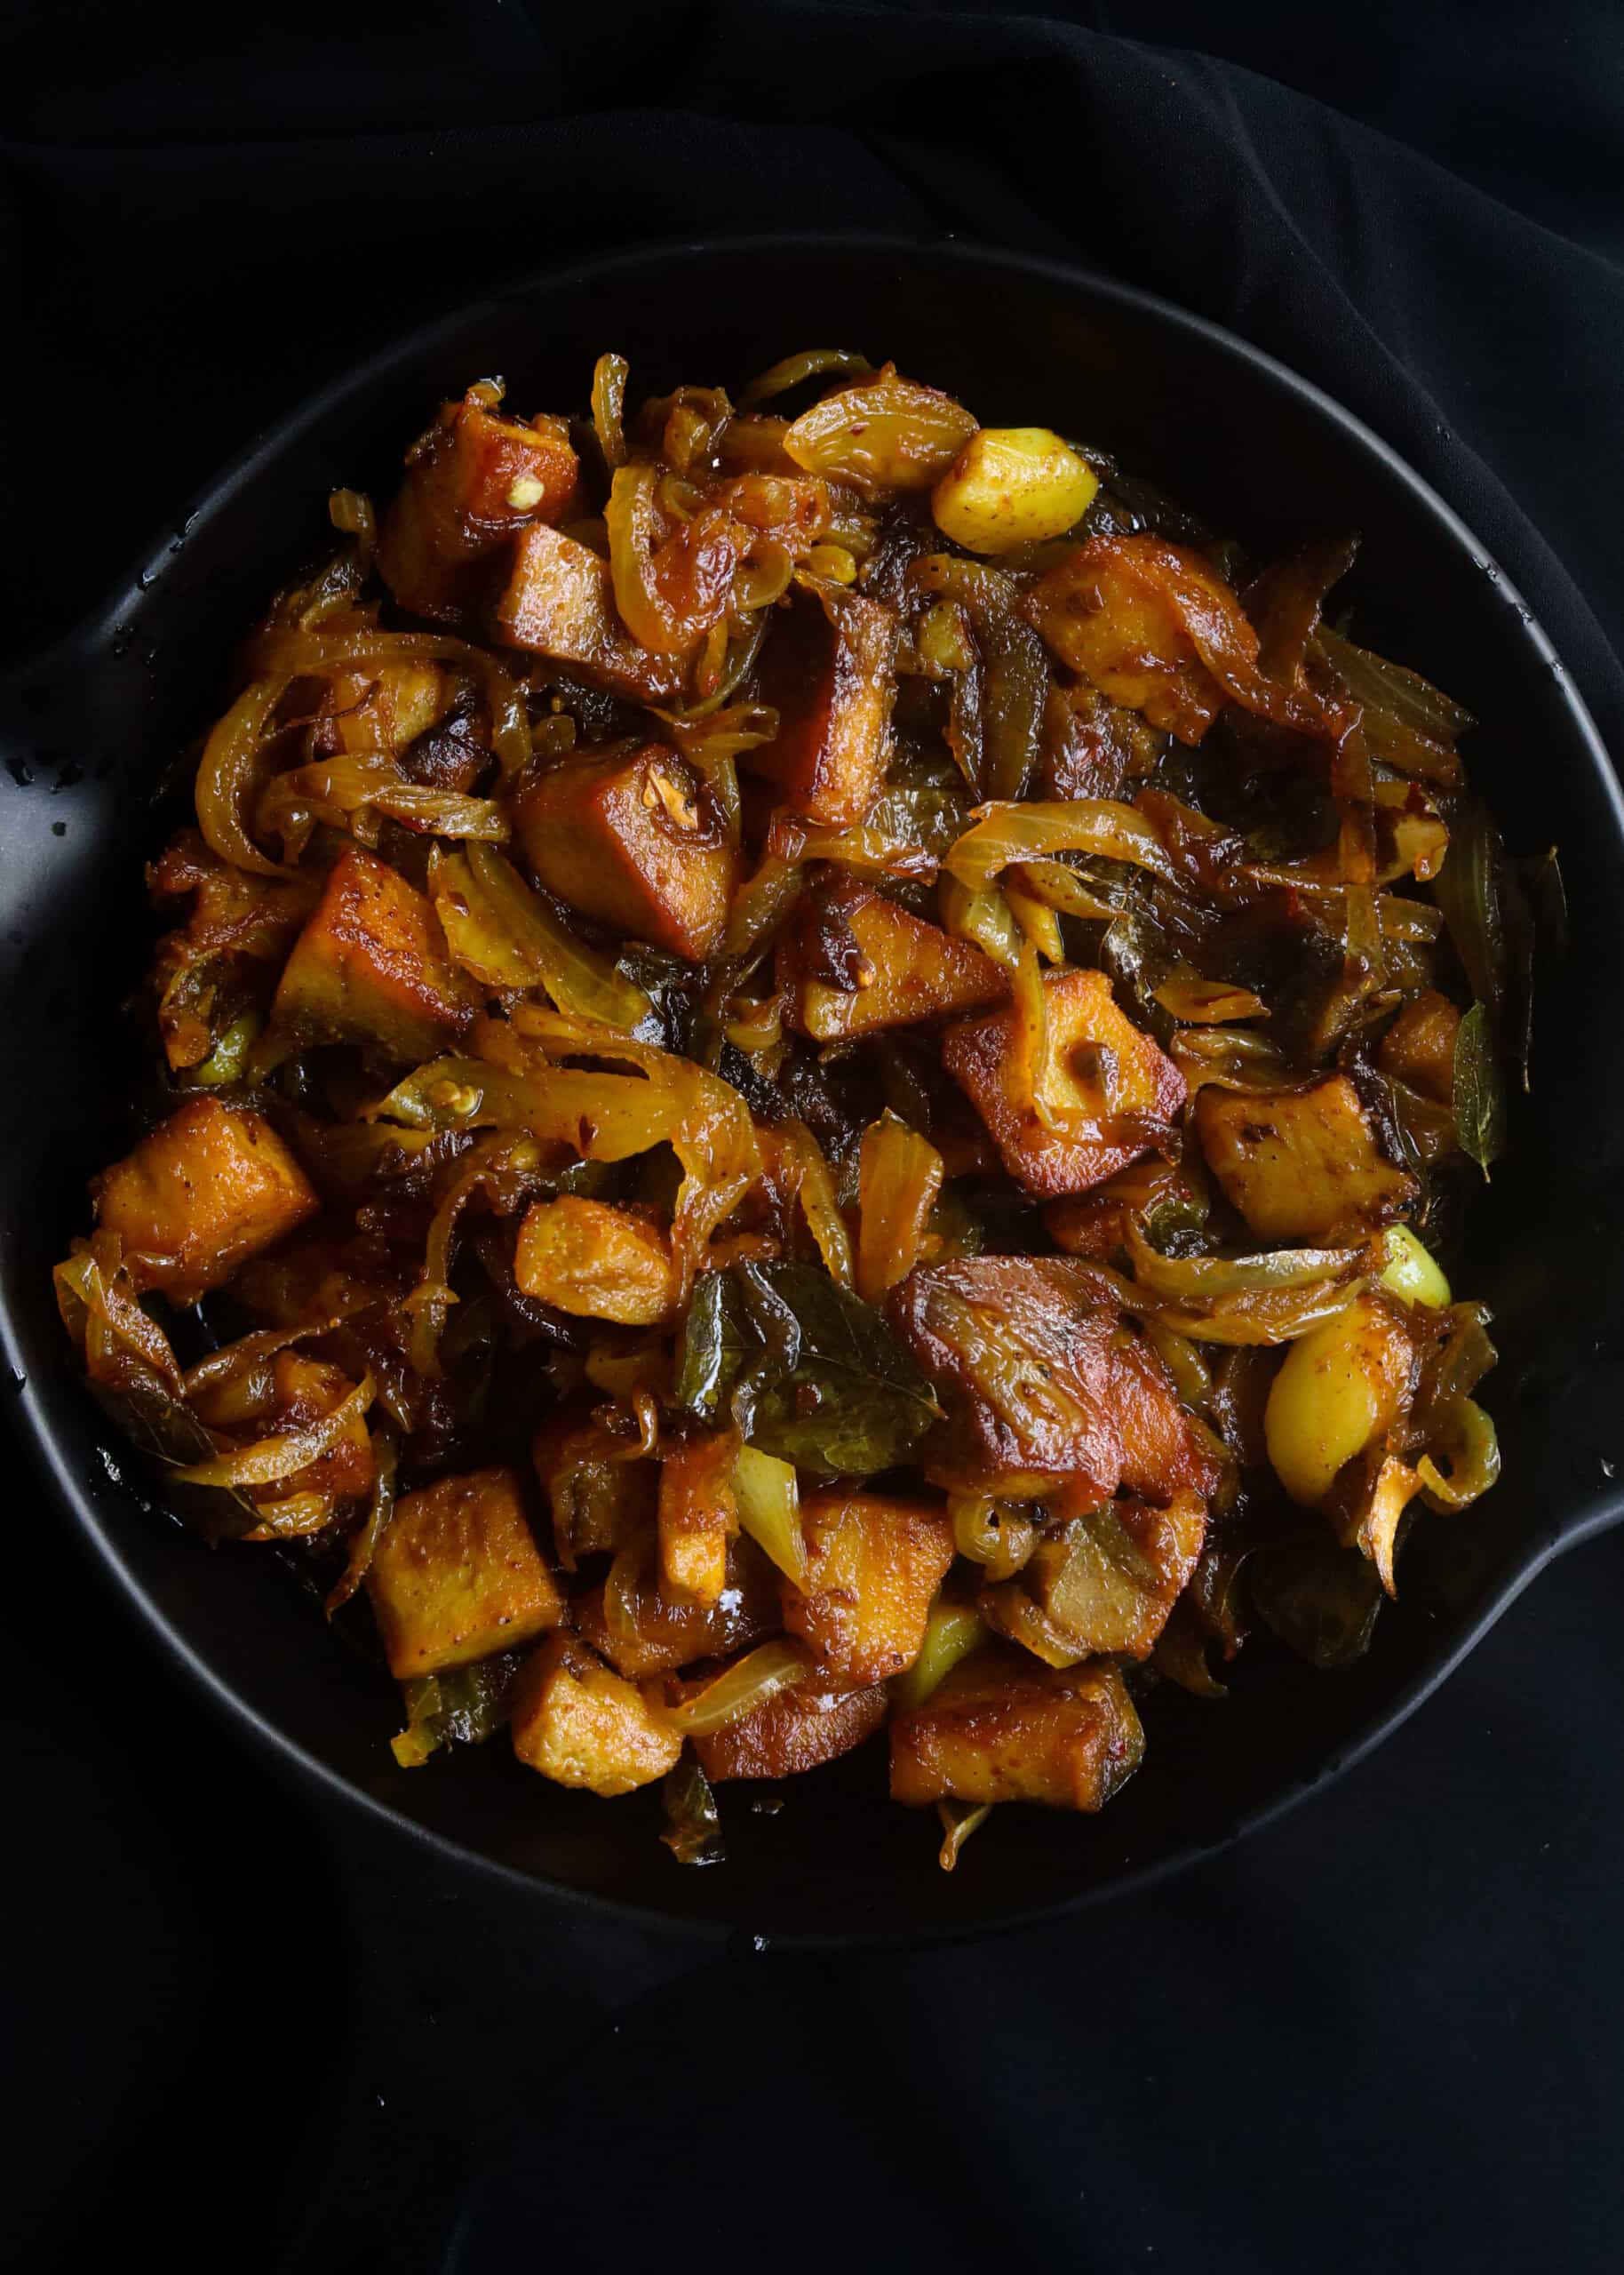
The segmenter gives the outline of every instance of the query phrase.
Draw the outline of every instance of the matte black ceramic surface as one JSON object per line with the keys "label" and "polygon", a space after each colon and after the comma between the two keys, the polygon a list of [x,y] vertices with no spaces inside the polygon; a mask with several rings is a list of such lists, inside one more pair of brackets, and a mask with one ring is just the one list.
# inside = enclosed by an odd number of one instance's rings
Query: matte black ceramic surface
{"label": "matte black ceramic surface", "polygon": [[[264,437],[194,506],[96,619],[0,693],[0,927],[8,1021],[0,1142],[10,1195],[0,1240],[0,1296],[15,1416],[53,1481],[60,1521],[76,1525],[161,1642],[301,1780],[543,1888],[693,1927],[817,1944],[973,1933],[1119,1891],[1211,1850],[1332,1777],[1412,1709],[1551,1554],[1622,1513],[1612,1465],[1624,1455],[1624,1312],[1615,1265],[1624,1223],[1620,1057],[1595,1042],[1616,1028],[1624,970],[1624,818],[1604,751],[1544,635],[1468,531],[1382,444],[1320,394],[1229,334],[1087,273],[957,247],[801,240],[677,246],[550,276],[460,312],[374,359]],[[959,392],[989,421],[1053,423],[1109,447],[1262,553],[1304,536],[1357,527],[1365,544],[1349,590],[1378,643],[1458,694],[1485,722],[1469,745],[1473,770],[1522,851],[1560,843],[1574,925],[1567,973],[1541,1002],[1534,1098],[1514,1106],[1511,1152],[1476,1212],[1462,1288],[1493,1303],[1503,1361],[1486,1393],[1501,1425],[1505,1481],[1476,1511],[1418,1526],[1369,1657],[1342,1675],[1317,1675],[1262,1647],[1243,1659],[1222,1706],[1160,1693],[1150,1704],[1147,1766],[1099,1820],[1006,1810],[948,1878],[933,1863],[934,1820],[888,1805],[880,1747],[791,1786],[781,1815],[752,1815],[744,1788],[727,1794],[728,1864],[684,1872],[657,1841],[651,1794],[608,1804],[547,1786],[496,1745],[408,1774],[393,1765],[394,1686],[334,1642],[311,1599],[251,1551],[209,1552],[150,1505],[150,1484],[75,1379],[51,1302],[49,1269],[85,1217],[84,1178],[122,1145],[135,1065],[120,1010],[151,937],[139,865],[158,849],[152,796],[161,772],[222,706],[234,642],[275,587],[322,551],[327,491],[341,483],[388,491],[403,442],[472,377],[502,371],[521,409],[578,402],[594,355],[610,344],[629,355],[637,394],[695,378],[736,382],[793,347],[825,341],[856,345]]]}

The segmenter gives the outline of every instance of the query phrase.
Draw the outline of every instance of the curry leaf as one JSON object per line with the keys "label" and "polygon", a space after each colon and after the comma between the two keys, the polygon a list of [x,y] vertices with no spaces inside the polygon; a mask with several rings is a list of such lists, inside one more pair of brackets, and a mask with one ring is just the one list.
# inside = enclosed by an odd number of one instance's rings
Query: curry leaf
{"label": "curry leaf", "polygon": [[1487,1177],[1490,1165],[1504,1150],[1506,1099],[1487,1008],[1480,1002],[1475,1002],[1461,1021],[1456,1042],[1452,1102],[1458,1143]]}
{"label": "curry leaf", "polygon": [[1252,1598],[1259,1616],[1294,1653],[1321,1669],[1350,1664],[1368,1649],[1383,1596],[1374,1566],[1356,1550],[1341,1546],[1318,1527],[1305,1526],[1262,1547],[1246,1567]]}
{"label": "curry leaf", "polygon": [[726,1851],[718,1808],[712,1787],[697,1762],[686,1754],[663,1782],[661,1794],[662,1831],[659,1837],[681,1864],[699,1867],[725,1860]]}
{"label": "curry leaf", "polygon": [[709,1419],[726,1408],[753,1445],[817,1478],[866,1475],[894,1466],[905,1459],[940,1413],[928,1383],[880,1314],[809,1264],[736,1265],[702,1277],[682,1331],[673,1394],[676,1404]]}
{"label": "curry leaf", "polygon": [[1536,988],[1546,984],[1564,954],[1568,928],[1565,891],[1555,848],[1542,855],[1510,860],[1506,866],[1504,900],[1508,962],[1507,1007],[1501,1040],[1502,1054],[1524,1093],[1530,1089],[1530,1068]]}
{"label": "curry leaf", "polygon": [[1482,801],[1468,798],[1450,834],[1447,851],[1433,887],[1453,943],[1476,998],[1487,1006],[1489,1018],[1498,1021],[1505,1003],[1508,955],[1504,900],[1506,869],[1504,847],[1498,829]]}
{"label": "curry leaf", "polygon": [[418,1767],[435,1752],[450,1744],[481,1744],[504,1727],[510,1719],[515,1680],[525,1656],[521,1650],[512,1650],[429,1676],[408,1679],[400,1688],[408,1719],[407,1728],[390,1743],[401,1767]]}
{"label": "curry leaf", "polygon": [[673,1401],[678,1407],[707,1419],[714,1419],[744,1369],[754,1347],[747,1337],[736,1281],[728,1270],[702,1273],[695,1290],[677,1347]]}
{"label": "curry leaf", "polygon": [[1515,865],[1532,914],[1538,954],[1541,962],[1558,962],[1568,946],[1569,920],[1565,889],[1556,849],[1553,846],[1540,855],[1522,858]]}
{"label": "curry leaf", "polygon": [[[173,1395],[155,1370],[128,1357],[115,1382],[92,1382],[91,1389],[99,1404],[139,1449],[171,1469],[212,1459],[219,1449],[194,1409]],[[244,1493],[231,1488],[165,1482],[171,1501],[211,1541],[242,1537],[260,1522],[260,1512]]]}

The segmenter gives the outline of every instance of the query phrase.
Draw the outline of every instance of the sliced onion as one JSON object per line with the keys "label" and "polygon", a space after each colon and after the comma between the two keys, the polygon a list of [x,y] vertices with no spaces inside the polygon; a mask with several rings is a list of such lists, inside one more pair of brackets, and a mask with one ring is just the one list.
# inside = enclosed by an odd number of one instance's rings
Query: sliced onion
{"label": "sliced onion", "polygon": [[482,671],[490,660],[481,648],[451,634],[386,631],[377,625],[369,612],[354,610],[342,620],[324,622],[306,629],[281,625],[267,626],[251,643],[251,654],[259,673],[287,679],[332,673],[352,666],[408,659],[454,662]]}
{"label": "sliced onion", "polygon": [[1022,1590],[1011,1588],[988,1601],[989,1611],[995,1611],[998,1631],[1051,1667],[1061,1671],[1079,1664],[1087,1654],[1087,1645],[1073,1640]]}
{"label": "sliced onion", "polygon": [[530,755],[530,738],[523,691],[506,667],[487,649],[449,634],[400,633],[382,631],[367,614],[352,611],[345,618],[303,628],[271,625],[256,635],[248,651],[254,668],[263,676],[281,675],[284,683],[306,675],[327,675],[350,667],[410,659],[453,663],[476,674],[483,684],[491,717],[492,739],[505,780],[509,780]]}
{"label": "sliced onion", "polygon": [[768,608],[783,598],[792,584],[795,563],[788,549],[773,539],[762,539],[748,552],[735,586],[733,606],[742,614]]}
{"label": "sliced onion", "polygon": [[1407,776],[1450,788],[1461,781],[1461,767],[1454,748],[1455,738],[1473,724],[1472,715],[1416,674],[1361,649],[1321,626],[1311,647],[1341,695],[1363,707],[1362,730],[1373,757]]}
{"label": "sliced onion", "polygon": [[657,498],[657,471],[648,464],[631,466],[622,463],[616,468],[605,512],[616,607],[629,633],[650,653],[679,657],[692,643],[679,631],[655,588],[653,562],[661,537]]}
{"label": "sliced onion", "polygon": [[860,352],[847,349],[827,348],[801,351],[779,360],[750,381],[737,398],[740,409],[752,409],[776,397],[808,379],[836,373],[856,377],[871,375],[873,367]]}
{"label": "sliced onion", "polygon": [[702,774],[728,822],[729,831],[736,842],[740,826],[741,804],[736,761],[741,754],[773,740],[779,731],[779,714],[773,707],[759,702],[744,701],[719,707],[699,706],[704,715],[684,714],[670,709],[654,709],[670,741]]}
{"label": "sliced onion", "polygon": [[328,503],[329,518],[333,527],[341,533],[355,538],[357,563],[363,577],[370,571],[377,539],[377,518],[371,498],[364,492],[341,488],[330,493]]}
{"label": "sliced onion", "polygon": [[431,870],[430,890],[453,954],[477,978],[494,986],[544,986],[561,1010],[617,1030],[634,1028],[653,1010],[649,997],[601,954],[577,940],[504,857],[483,844],[469,843],[463,857],[441,857]]}
{"label": "sliced onion", "polygon": [[370,1405],[377,1393],[370,1370],[331,1413],[305,1429],[268,1437],[251,1446],[175,1472],[177,1481],[192,1485],[250,1488],[282,1481],[325,1455],[350,1434],[354,1425]]}
{"label": "sliced onion", "polygon": [[511,837],[511,826],[505,810],[494,801],[449,792],[400,778],[383,785],[369,801],[378,810],[410,827],[447,838],[502,844]]}
{"label": "sliced onion", "polygon": [[784,451],[800,467],[868,491],[888,488],[926,490],[947,472],[979,423],[963,406],[938,390],[903,379],[888,367],[870,380],[830,392],[792,422],[784,436]]}
{"label": "sliced onion", "polygon": [[403,1304],[410,1321],[407,1353],[417,1374],[429,1379],[441,1376],[438,1345],[450,1306],[458,1301],[449,1284],[452,1250],[461,1213],[477,1191],[505,1173],[521,1179],[539,1167],[539,1154],[535,1139],[498,1137],[479,1141],[464,1159],[431,1221],[418,1285]]}
{"label": "sliced onion", "polygon": [[98,1321],[109,1336],[135,1353],[178,1398],[184,1395],[185,1385],[179,1365],[163,1331],[123,1285],[110,1235],[97,1235],[107,1257],[105,1265],[92,1243],[76,1242],[74,1253],[53,1272],[58,1304],[65,1326],[81,1345],[84,1343],[85,1321]]}
{"label": "sliced onion", "polygon": [[684,722],[699,721],[712,715],[730,701],[752,668],[768,630],[769,619],[759,613],[746,619],[742,629],[728,628],[719,669],[712,673],[703,666],[693,675],[693,683],[699,691],[696,700],[665,714]]}
{"label": "sliced onion", "polygon": [[938,1864],[943,1872],[952,1872],[965,1844],[990,1817],[993,1805],[990,1803],[971,1803],[956,1800],[943,1800],[936,1803],[938,1819],[943,1830],[943,1839],[938,1852]]}
{"label": "sliced onion", "polygon": [[[951,691],[949,740],[957,762],[979,794],[1000,801],[1020,800],[1037,762],[1045,702],[1053,684],[1044,643],[1019,611],[1020,589],[1002,568],[951,555],[935,554],[919,560],[909,571],[912,586],[943,595],[962,612],[955,646],[964,646],[966,626],[971,638],[970,669],[959,668]],[[947,652],[938,635],[938,653]]]}
{"label": "sliced onion", "polygon": [[1461,1397],[1456,1401],[1447,1418],[1445,1432],[1434,1450],[1443,1452],[1450,1465],[1447,1477],[1439,1471],[1432,1450],[1423,1453],[1416,1465],[1417,1475],[1430,1506],[1455,1512],[1471,1505],[1497,1481],[1501,1465],[1496,1429],[1491,1416],[1470,1398]]}
{"label": "sliced onion", "polygon": [[1420,1475],[1395,1456],[1384,1457],[1359,1507],[1351,1531],[1351,1543],[1374,1564],[1384,1591],[1390,1599],[1396,1597],[1394,1566],[1399,1525],[1406,1508],[1422,1484]]}
{"label": "sliced onion", "polygon": [[211,1353],[186,1370],[183,1393],[189,1400],[199,1392],[229,1381],[299,1342],[324,1336],[341,1325],[347,1313],[341,1313],[330,1318],[304,1325],[256,1330]]}
{"label": "sliced onion", "polygon": [[1014,1026],[1009,1048],[1016,1072],[1017,1090],[1030,1098],[1038,1122],[1051,1133],[1066,1128],[1067,1117],[1052,1098],[1054,1066],[1046,999],[1039,956],[1031,941],[1023,939],[1013,976]]}
{"label": "sliced onion", "polygon": [[669,1726],[685,1736],[708,1734],[760,1709],[782,1692],[804,1681],[812,1671],[810,1657],[803,1647],[782,1637],[762,1644],[733,1662],[721,1674],[680,1705],[664,1710]]}
{"label": "sliced onion", "polygon": [[1065,962],[1065,947],[1056,913],[1049,903],[1026,890],[1020,881],[1023,873],[1018,866],[1007,874],[1001,890],[1023,935],[1046,962],[1056,965]]}
{"label": "sliced onion", "polygon": [[[1262,862],[1240,865],[1238,874],[1249,881],[1291,891],[1308,903],[1316,921],[1340,932],[1346,925],[1345,904],[1348,887],[1330,879],[1322,863],[1297,865]],[[1442,911],[1432,904],[1391,892],[1374,896],[1376,914],[1382,941],[1429,945],[1437,940],[1445,928]]]}
{"label": "sliced onion", "polygon": [[1381,1269],[1381,1259],[1370,1243],[1332,1249],[1287,1249],[1235,1258],[1206,1256],[1186,1258],[1165,1257],[1149,1242],[1139,1225],[1130,1217],[1125,1228],[1125,1241],[1137,1282],[1152,1292],[1181,1300],[1306,1289],[1322,1283],[1331,1287]]}
{"label": "sliced onion", "polygon": [[732,1481],[742,1528],[794,1586],[805,1592],[808,1578],[808,1559],[800,1513],[798,1480],[793,1465],[746,1444],[740,1448]]}
{"label": "sliced onion", "polygon": [[787,1153],[794,1167],[797,1199],[825,1267],[832,1279],[848,1289],[854,1285],[854,1266],[851,1240],[840,1208],[832,1172],[812,1131],[802,1122],[792,1121],[778,1126],[775,1133],[780,1149]]}
{"label": "sliced onion", "polygon": [[1089,1300],[1109,1303],[1134,1317],[1157,1320],[1165,1328],[1194,1342],[1232,1346],[1270,1346],[1294,1340],[1346,1308],[1362,1291],[1366,1282],[1361,1277],[1338,1284],[1318,1281],[1302,1289],[1271,1289],[1211,1297],[1198,1307],[1182,1308],[1175,1299],[1153,1293],[1106,1265],[1088,1264]]}
{"label": "sliced onion", "polygon": [[[488,1023],[488,1048],[499,1054],[538,1047],[552,1055],[591,1055],[627,1063],[643,1071],[645,1090],[674,1108],[666,1134],[684,1172],[673,1225],[673,1249],[679,1273],[678,1301],[686,1304],[689,1288],[711,1236],[761,1174],[761,1158],[753,1122],[742,1098],[733,1086],[694,1060],[529,1004],[515,1006],[509,1027]],[[569,1080],[566,1070],[551,1070],[554,1084]],[[624,1078],[593,1075],[575,1079],[607,1082]]]}
{"label": "sliced onion", "polygon": [[950,873],[943,872],[939,882],[939,910],[944,929],[953,937],[970,941],[1006,969],[1013,970],[1020,962],[1024,936],[1005,896],[996,885],[972,890]]}
{"label": "sliced onion", "polygon": [[264,1541],[283,1538],[309,1537],[325,1529],[333,1521],[334,1505],[328,1496],[314,1491],[298,1493],[284,1498],[255,1505],[259,1513],[259,1522],[241,1537],[248,1541]]}
{"label": "sliced onion", "polygon": [[724,1031],[729,1042],[752,1059],[776,1049],[783,1041],[784,1002],[777,994],[761,998],[751,998],[739,994],[729,995],[722,1010]]}
{"label": "sliced onion", "polygon": [[632,636],[651,655],[673,659],[689,657],[708,635],[714,644],[701,655],[695,684],[713,694],[724,672],[730,637],[727,619],[741,561],[759,537],[723,504],[706,506],[667,538],[663,535],[657,470],[645,464],[626,464],[616,469],[605,510],[615,605]]}
{"label": "sliced onion", "polygon": [[[1273,1346],[1294,1340],[1345,1310],[1365,1287],[1363,1279],[1341,1284],[1319,1282],[1302,1290],[1273,1289],[1216,1298],[1200,1311],[1185,1310],[1159,1300],[1156,1314],[1164,1326],[1194,1342],[1231,1346]],[[1133,1310],[1143,1308],[1132,1301],[1123,1307]]]}
{"label": "sliced onion", "polygon": [[1216,1680],[1207,1663],[1207,1652],[1215,1638],[1206,1631],[1190,1600],[1187,1596],[1177,1600],[1151,1655],[1156,1672],[1193,1696],[1206,1699],[1221,1699],[1228,1696],[1227,1687]]}
{"label": "sliced onion", "polygon": [[743,701],[729,706],[711,708],[698,713],[649,706],[665,727],[671,741],[685,757],[703,769],[720,754],[734,756],[773,740],[780,730],[780,715],[771,706],[757,701]]}
{"label": "sliced onion", "polygon": [[1291,1082],[1294,1070],[1279,1047],[1266,1037],[1246,1029],[1215,1026],[1180,1029],[1172,1039],[1168,1050],[1191,1093],[1205,1085],[1240,1091],[1272,1091]]}
{"label": "sliced onion", "polygon": [[370,1433],[374,1481],[368,1513],[351,1540],[345,1571],[324,1601],[328,1619],[353,1598],[362,1583],[379,1543],[392,1518],[396,1499],[398,1449],[394,1430],[386,1420]]}
{"label": "sliced onion", "polygon": [[890,838],[872,827],[858,826],[845,827],[811,824],[778,810],[774,815],[766,842],[767,856],[800,865],[815,860],[832,860],[860,873],[933,881],[939,866],[936,858],[920,845]]}
{"label": "sliced onion", "polygon": [[402,1122],[413,1128],[458,1131],[489,1126],[527,1130],[538,1138],[565,1145],[580,1159],[605,1161],[621,1161],[670,1139],[682,1115],[680,1099],[638,1077],[551,1067],[532,1073],[495,1066],[475,1058],[448,1058],[428,1063],[406,1077],[381,1100],[365,1110],[365,1119]]}
{"label": "sliced onion", "polygon": [[933,1209],[943,1181],[943,1158],[929,1142],[889,1112],[868,1127],[861,1142],[859,1173],[859,1228],[855,1281],[856,1291],[864,1301],[877,1305],[919,1261]]}
{"label": "sliced onion", "polygon": [[624,406],[629,368],[625,358],[610,352],[599,356],[594,366],[591,393],[591,408],[593,428],[607,467],[612,472],[625,463]]}
{"label": "sliced onion", "polygon": [[1046,859],[1015,864],[1015,868],[1025,890],[1057,911],[1087,920],[1111,922],[1122,914],[1121,908],[1091,889],[1084,879],[1061,863]]}
{"label": "sliced onion", "polygon": [[731,904],[723,952],[729,958],[744,957],[776,930],[804,887],[805,876],[800,863],[768,855],[737,890]]}
{"label": "sliced onion", "polygon": [[1485,1305],[1469,1301],[1453,1305],[1449,1315],[1453,1323],[1448,1341],[1429,1369],[1421,1385],[1424,1406],[1414,1417],[1423,1433],[1433,1425],[1433,1417],[1449,1417],[1459,1401],[1467,1398],[1497,1362],[1498,1353],[1486,1331],[1492,1315]]}
{"label": "sliced onion", "polygon": [[1156,1002],[1181,1024],[1222,1024],[1270,1016],[1267,1003],[1253,992],[1230,983],[1206,979],[1195,975],[1177,974],[1161,982],[1152,990]]}
{"label": "sliced onion", "polygon": [[1031,1517],[1021,1510],[987,1496],[959,1496],[949,1497],[948,1509],[956,1552],[983,1569],[989,1580],[996,1583],[1012,1577],[1025,1566],[1036,1541],[1036,1528]]}
{"label": "sliced onion", "polygon": [[251,837],[245,816],[262,786],[265,751],[275,732],[274,715],[291,680],[284,675],[272,675],[255,679],[215,725],[207,740],[197,770],[195,795],[198,826],[207,845],[221,859],[253,874],[273,877],[292,876],[294,870],[269,859]]}
{"label": "sliced onion", "polygon": [[1160,1319],[1152,1318],[1145,1323],[1145,1336],[1166,1366],[1182,1402],[1198,1411],[1208,1409],[1213,1386],[1212,1370],[1190,1339],[1167,1328]]}
{"label": "sliced onion", "polygon": [[255,822],[263,834],[281,834],[285,841],[299,821],[313,815],[344,828],[353,814],[371,808],[418,830],[452,839],[476,839],[501,843],[512,834],[507,817],[497,802],[436,789],[408,779],[389,753],[367,750],[294,769],[276,776],[259,799]]}
{"label": "sliced onion", "polygon": [[1078,851],[1125,861],[1146,869],[1170,883],[1179,882],[1179,872],[1154,828],[1134,808],[1118,801],[1081,799],[1063,802],[992,802],[977,809],[977,820],[946,855],[945,868],[973,891],[986,888],[1010,863],[1032,860],[1061,851]]}

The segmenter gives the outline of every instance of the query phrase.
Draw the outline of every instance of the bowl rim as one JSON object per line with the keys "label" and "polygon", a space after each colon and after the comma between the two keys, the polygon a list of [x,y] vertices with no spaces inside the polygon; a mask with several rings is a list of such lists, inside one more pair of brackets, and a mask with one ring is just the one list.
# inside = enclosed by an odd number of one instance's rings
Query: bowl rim
{"label": "bowl rim", "polygon": [[[39,1408],[34,1383],[24,1378],[8,1276],[0,1273],[0,1335],[14,1393],[10,1405],[30,1461],[95,1566],[216,1712],[241,1731],[268,1767],[319,1806],[362,1809],[372,1829],[426,1849],[442,1864],[487,1875],[535,1897],[691,1946],[831,1952],[939,1947],[1019,1930],[1149,1888],[1283,1817],[1370,1754],[1437,1689],[1556,1553],[1624,1521],[1624,1481],[1534,1533],[1450,1648],[1408,1680],[1352,1743],[1236,1816],[1220,1836],[1175,1840],[1150,1862],[1061,1896],[967,1909],[966,1917],[872,1929],[862,1923],[759,1934],[736,1915],[705,1920],[571,1886],[499,1859],[403,1814],[314,1754],[243,1696],[202,1657],[144,1586]],[[1469,554],[1517,617],[1517,631],[1548,673],[1603,793],[1620,853],[1624,855],[1624,794],[1583,696],[1547,634],[1493,555],[1448,502],[1378,433],[1315,382],[1227,327],[1081,261],[1031,254],[958,234],[806,230],[708,234],[649,241],[529,271],[397,334],[299,400],[258,433],[187,499],[179,531],[216,514],[327,415],[466,328],[478,314],[588,284],[608,286],[657,262],[813,253],[930,262],[1021,275],[1202,340],[1289,392],[1381,463],[1417,507]],[[55,683],[149,595],[173,547],[168,530],[76,624],[22,667],[0,675],[0,735],[17,690]]]}

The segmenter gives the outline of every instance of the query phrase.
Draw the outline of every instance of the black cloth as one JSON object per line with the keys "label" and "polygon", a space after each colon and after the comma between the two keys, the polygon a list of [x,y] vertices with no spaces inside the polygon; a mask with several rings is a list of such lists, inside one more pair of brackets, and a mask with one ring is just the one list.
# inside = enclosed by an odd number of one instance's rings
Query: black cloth
{"label": "black cloth", "polygon": [[[1439,1697],[1380,1754],[1311,1809],[1152,1896],[974,1952],[800,1967],[742,1953],[695,1979],[657,1939],[585,1930],[306,1814],[181,1692],[53,1536],[52,1513],[19,1485],[4,1604],[7,1758],[22,1805],[7,1980],[24,2135],[7,2217],[24,2264],[73,2266],[149,2235],[180,2265],[430,2268],[480,2269],[541,2249],[589,2266],[720,2248],[857,2268],[1051,2261],[1111,2272],[1180,2260],[1221,2271],[1602,2267],[1622,2211],[1617,2012],[1622,1539],[1598,1542],[1545,1576]],[[1624,748],[1624,553],[1615,534],[1624,435],[1624,215],[1615,188],[1624,107],[1624,20],[1608,5],[1293,8],[1257,0],[1047,9],[628,0],[615,10],[377,0],[166,26],[161,12],[15,0],[0,36],[0,264],[10,323],[0,654],[30,656],[70,625],[225,456],[338,365],[442,307],[581,250],[710,230],[829,224],[968,235],[1083,258],[1230,324],[1346,401],[1431,478],[1507,565],[1571,665],[1614,748]]]}

